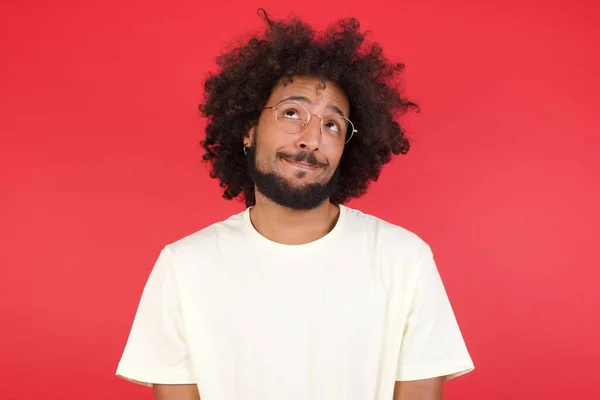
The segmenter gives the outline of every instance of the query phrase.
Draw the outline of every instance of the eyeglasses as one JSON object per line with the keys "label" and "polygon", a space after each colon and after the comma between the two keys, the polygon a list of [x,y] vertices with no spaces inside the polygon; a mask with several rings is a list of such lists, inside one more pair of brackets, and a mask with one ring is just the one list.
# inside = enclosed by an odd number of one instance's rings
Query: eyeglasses
{"label": "eyeglasses", "polygon": [[275,119],[277,124],[281,130],[289,134],[297,134],[303,131],[309,123],[312,117],[315,116],[321,119],[320,128],[321,136],[323,141],[330,145],[338,146],[342,146],[349,142],[350,140],[357,131],[350,120],[338,114],[334,114],[323,117],[309,112],[303,105],[295,102],[286,102],[277,106],[263,107],[266,109],[271,109],[275,110]]}

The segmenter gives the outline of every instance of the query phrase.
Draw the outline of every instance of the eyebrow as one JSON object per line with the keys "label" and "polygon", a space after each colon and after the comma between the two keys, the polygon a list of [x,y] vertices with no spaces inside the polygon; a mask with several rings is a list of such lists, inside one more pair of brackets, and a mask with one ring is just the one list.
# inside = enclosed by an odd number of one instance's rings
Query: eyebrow
{"label": "eyebrow", "polygon": [[[286,97],[281,100],[277,103],[278,105],[286,101],[297,101],[312,105],[312,104],[311,100],[304,96],[292,95],[287,97]],[[327,104],[326,109],[330,110],[345,117],[345,116],[342,110],[338,107],[334,105],[328,105]]]}

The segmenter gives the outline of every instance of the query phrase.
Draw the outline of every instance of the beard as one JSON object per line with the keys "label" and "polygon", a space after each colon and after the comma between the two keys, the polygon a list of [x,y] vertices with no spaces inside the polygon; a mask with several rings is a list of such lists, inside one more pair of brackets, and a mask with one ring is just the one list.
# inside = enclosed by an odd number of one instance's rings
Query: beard
{"label": "beard", "polygon": [[[259,170],[256,161],[256,143],[247,152],[247,161],[249,174],[257,190],[268,199],[281,206],[294,210],[310,210],[319,206],[328,200],[337,187],[340,174],[339,165],[336,169],[332,177],[329,181],[324,183],[320,182],[310,183],[299,186],[293,185],[283,177],[274,172],[264,172]],[[277,153],[277,158],[286,158],[311,163],[316,165],[317,163],[313,156],[305,153],[294,156],[281,153]]]}

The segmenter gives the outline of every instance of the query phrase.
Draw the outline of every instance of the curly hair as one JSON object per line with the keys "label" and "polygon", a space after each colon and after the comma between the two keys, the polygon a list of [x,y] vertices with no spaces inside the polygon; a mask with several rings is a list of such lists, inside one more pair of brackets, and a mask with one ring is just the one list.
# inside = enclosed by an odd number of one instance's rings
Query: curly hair
{"label": "curly hair", "polygon": [[217,74],[210,74],[205,82],[204,104],[199,105],[200,112],[208,119],[204,139],[201,144],[205,151],[203,159],[211,164],[210,176],[219,180],[224,199],[243,197],[247,206],[255,205],[254,185],[249,175],[247,161],[243,151],[242,140],[248,129],[256,125],[262,109],[276,84],[281,80],[289,82],[295,76],[313,76],[334,82],[342,88],[349,101],[351,118],[359,132],[346,144],[339,166],[341,179],[329,200],[336,205],[365,194],[369,183],[378,179],[383,165],[391,160],[392,155],[406,154],[410,146],[402,128],[394,119],[399,115],[418,105],[402,97],[397,78],[405,65],[388,61],[383,54],[381,46],[377,43],[366,44],[365,33],[359,30],[359,22],[354,18],[340,20],[332,24],[323,32],[317,33],[305,22],[293,15],[288,21],[272,21],[264,10],[258,9],[267,25],[265,31],[221,55],[216,60],[220,70]]}

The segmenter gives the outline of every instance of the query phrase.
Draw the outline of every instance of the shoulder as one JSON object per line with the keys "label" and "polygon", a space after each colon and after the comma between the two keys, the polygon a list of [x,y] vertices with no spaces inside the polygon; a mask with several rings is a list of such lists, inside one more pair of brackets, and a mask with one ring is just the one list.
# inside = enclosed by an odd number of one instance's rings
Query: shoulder
{"label": "shoulder", "polygon": [[214,223],[171,242],[165,245],[165,249],[175,257],[180,260],[191,259],[195,259],[200,255],[206,256],[206,253],[221,248],[227,244],[233,244],[236,240],[243,239],[244,221],[244,211],[234,214],[223,220]]}
{"label": "shoulder", "polygon": [[379,248],[392,256],[411,257],[420,257],[425,253],[431,251],[428,243],[419,235],[403,226],[353,208],[346,207],[346,225],[349,230],[359,235],[364,235],[367,239],[375,242]]}
{"label": "shoulder", "polygon": [[431,252],[429,244],[416,233],[401,225],[355,209],[346,209],[346,225],[348,229],[346,232],[351,235],[356,235],[356,245],[362,244],[371,259],[383,286],[389,295],[395,295],[404,300],[413,293],[425,262],[430,258]]}

